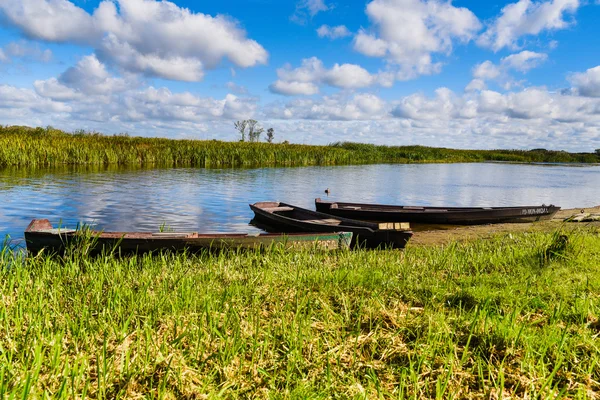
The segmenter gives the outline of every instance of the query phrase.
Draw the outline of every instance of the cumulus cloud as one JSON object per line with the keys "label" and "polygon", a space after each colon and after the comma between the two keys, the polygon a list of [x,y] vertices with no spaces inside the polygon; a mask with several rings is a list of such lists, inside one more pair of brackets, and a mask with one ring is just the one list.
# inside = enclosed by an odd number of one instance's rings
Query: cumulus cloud
{"label": "cumulus cloud", "polygon": [[503,65],[509,68],[522,72],[527,72],[532,69],[537,67],[541,64],[547,60],[547,54],[542,53],[538,53],[530,51],[522,51],[522,52],[504,57],[501,61]]}
{"label": "cumulus cloud", "polygon": [[582,73],[577,73],[570,75],[569,80],[575,87],[576,91],[583,96],[594,97],[600,97],[600,66],[598,66],[589,69]]}
{"label": "cumulus cloud", "polygon": [[497,51],[505,47],[515,50],[519,47],[518,40],[526,35],[536,35],[543,31],[561,30],[575,23],[567,19],[567,15],[572,14],[579,8],[580,4],[579,0],[556,0],[542,1],[520,0],[518,2],[509,4],[502,9],[500,16],[491,23],[477,41],[479,45]]}
{"label": "cumulus cloud", "polygon": [[278,80],[269,87],[272,92],[285,95],[310,95],[318,93],[320,85],[328,85],[334,87],[345,89],[353,89],[362,88],[377,84],[383,86],[390,87],[393,83],[393,77],[390,79],[389,75],[385,73],[372,74],[360,66],[355,64],[336,64],[330,69],[325,68],[321,60],[313,56],[312,58],[304,59],[300,67],[292,68],[289,64],[277,70]]}
{"label": "cumulus cloud", "polygon": [[179,127],[196,131],[208,123],[221,123],[232,120],[252,118],[256,113],[258,106],[257,99],[246,96],[239,96],[229,93],[221,99],[202,97],[188,91],[174,92],[164,87],[145,87],[136,75],[114,76],[107,67],[94,54],[84,57],[74,66],[69,68],[57,77],[33,82],[35,91],[6,85],[0,87],[0,118],[7,122],[23,120],[38,121],[42,124],[54,124],[58,121],[77,128],[97,123],[113,127],[119,131],[161,127],[167,128],[168,124],[173,128]]}
{"label": "cumulus cloud", "polygon": [[502,58],[498,65],[488,60],[476,65],[473,69],[473,79],[465,89],[467,91],[481,90],[486,87],[485,82],[491,80],[495,81],[507,90],[512,87],[521,85],[523,82],[515,81],[509,72],[513,71],[517,71],[521,73],[526,73],[530,70],[537,67],[547,60],[547,54],[528,51],[523,51]]}
{"label": "cumulus cloud", "polygon": [[66,113],[72,111],[72,108],[67,104],[61,102],[57,102],[50,99],[44,98],[38,95],[33,91],[29,89],[19,88],[8,85],[0,84],[0,107],[13,113],[33,112],[40,113]]}
{"label": "cumulus cloud", "polygon": [[200,13],[194,13],[169,1],[143,0],[103,0],[91,15],[67,0],[26,0],[17,2],[10,0],[0,0],[0,12],[7,22],[19,29],[26,37],[53,42],[79,43],[95,47],[99,59],[118,66],[125,70],[174,80],[195,81],[202,79],[205,69],[214,68],[225,59],[240,67],[249,67],[267,62],[268,54],[260,44],[246,37],[246,33],[235,20],[223,15],[212,16]]}
{"label": "cumulus cloud", "polygon": [[[113,77],[107,70],[105,66],[97,59],[95,55],[84,56],[74,67],[69,68],[57,78],[51,78],[47,80],[38,80],[34,82],[34,87],[37,93],[42,96],[50,99],[62,101],[78,99],[83,99],[87,97],[96,95],[109,96],[137,86],[137,80],[134,78],[128,80],[121,78]],[[109,101],[107,96],[104,101]]]}
{"label": "cumulus cloud", "polygon": [[366,12],[373,26],[367,30],[360,30],[354,39],[354,49],[363,54],[372,57],[383,57],[389,62],[398,66],[397,79],[404,80],[439,72],[442,64],[433,61],[432,55],[451,53],[454,41],[467,42],[474,38],[482,26],[476,16],[466,8],[455,7],[449,2],[442,2],[434,0],[374,0],[367,5]]}
{"label": "cumulus cloud", "polygon": [[500,68],[488,60],[482,63],[475,66],[473,70],[473,77],[477,79],[485,80],[494,79],[498,77],[501,73]]}
{"label": "cumulus cloud", "polygon": [[323,25],[317,29],[317,33],[319,37],[324,38],[328,38],[333,40],[349,36],[351,36],[351,33],[345,25],[341,25],[333,27],[331,27],[328,25]]}
{"label": "cumulus cloud", "polygon": [[310,82],[290,81],[278,80],[269,86],[269,90],[274,93],[293,96],[294,95],[311,95],[315,94],[319,92],[319,87],[315,84]]}

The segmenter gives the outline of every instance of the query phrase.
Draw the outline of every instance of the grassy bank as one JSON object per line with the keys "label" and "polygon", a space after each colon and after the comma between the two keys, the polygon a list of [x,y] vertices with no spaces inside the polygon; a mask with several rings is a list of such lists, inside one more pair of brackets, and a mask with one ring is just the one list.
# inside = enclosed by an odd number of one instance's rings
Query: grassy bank
{"label": "grassy bank", "polygon": [[591,163],[600,162],[599,154],[593,153],[571,153],[539,149],[530,151],[510,150],[458,150],[417,146],[379,146],[344,142],[325,146],[313,146],[303,145],[189,140],[179,140],[133,137],[123,135],[107,136],[96,133],[81,133],[70,134],[51,128],[32,128],[14,126],[0,128],[0,167],[11,166],[48,166],[69,164],[190,166],[207,167],[336,165],[370,163],[453,162],[507,161],[518,162],[580,162]]}
{"label": "grassy bank", "polygon": [[85,397],[90,398],[205,398],[209,396],[275,398],[383,398],[468,397],[472,398],[547,397],[596,398],[600,393],[600,351],[597,338],[600,327],[600,236],[594,227],[569,233],[567,242],[557,234],[540,233],[512,235],[442,247],[408,247],[406,251],[304,252],[231,253],[195,256],[169,255],[115,259],[110,256],[92,259],[75,254],[62,260],[43,257],[22,261],[5,251],[0,261],[0,398],[52,395],[61,398]]}

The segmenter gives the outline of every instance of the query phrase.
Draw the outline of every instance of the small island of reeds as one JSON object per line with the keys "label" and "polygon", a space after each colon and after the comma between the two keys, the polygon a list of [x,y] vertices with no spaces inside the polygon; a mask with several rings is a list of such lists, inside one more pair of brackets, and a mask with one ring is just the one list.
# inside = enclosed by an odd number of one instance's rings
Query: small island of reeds
{"label": "small island of reeds", "polygon": [[133,137],[126,135],[105,135],[95,132],[83,132],[68,133],[52,128],[32,128],[20,126],[0,127],[0,167],[13,166],[32,166],[41,167],[61,165],[128,165],[185,166],[214,168],[231,167],[338,165],[377,163],[434,163],[502,161],[509,162],[600,163],[600,152],[572,153],[542,149],[526,150],[461,150],[420,146],[380,146],[369,144],[341,142],[320,146],[281,143],[249,142],[227,142],[215,140],[179,140],[159,138]]}

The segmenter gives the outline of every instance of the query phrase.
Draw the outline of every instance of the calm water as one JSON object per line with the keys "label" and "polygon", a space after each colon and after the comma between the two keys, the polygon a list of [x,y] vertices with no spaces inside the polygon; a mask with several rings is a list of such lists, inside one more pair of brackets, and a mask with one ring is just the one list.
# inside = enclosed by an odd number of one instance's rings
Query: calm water
{"label": "calm water", "polygon": [[367,165],[362,166],[244,169],[217,170],[184,168],[178,169],[99,169],[69,168],[38,170],[10,169],[0,171],[0,238],[8,234],[14,239],[21,240],[25,228],[32,218],[49,218],[52,223],[72,228],[79,222],[93,223],[98,229],[127,231],[134,230],[158,231],[161,223],[180,231],[223,232],[249,232],[258,230],[248,224],[253,216],[247,204],[264,200],[278,200],[314,209],[314,197],[325,197],[324,190],[330,188],[330,200],[414,205],[453,206],[493,206],[555,204],[564,208],[589,207],[600,204],[600,166],[522,165],[488,163],[478,164]]}

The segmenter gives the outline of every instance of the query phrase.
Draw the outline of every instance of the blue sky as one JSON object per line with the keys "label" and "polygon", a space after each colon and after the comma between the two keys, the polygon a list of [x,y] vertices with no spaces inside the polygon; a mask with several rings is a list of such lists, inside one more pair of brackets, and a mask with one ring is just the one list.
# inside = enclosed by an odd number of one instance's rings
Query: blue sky
{"label": "blue sky", "polygon": [[325,0],[274,1],[260,0],[213,2],[134,0],[0,0],[0,123],[39,126],[51,125],[70,131],[82,129],[147,136],[235,140],[234,121],[254,117],[266,128],[274,127],[276,141],[322,144],[343,140],[393,145],[410,144],[463,148],[542,148],[590,152],[600,146],[600,5],[597,0],[497,1],[378,0],[337,2]]}

